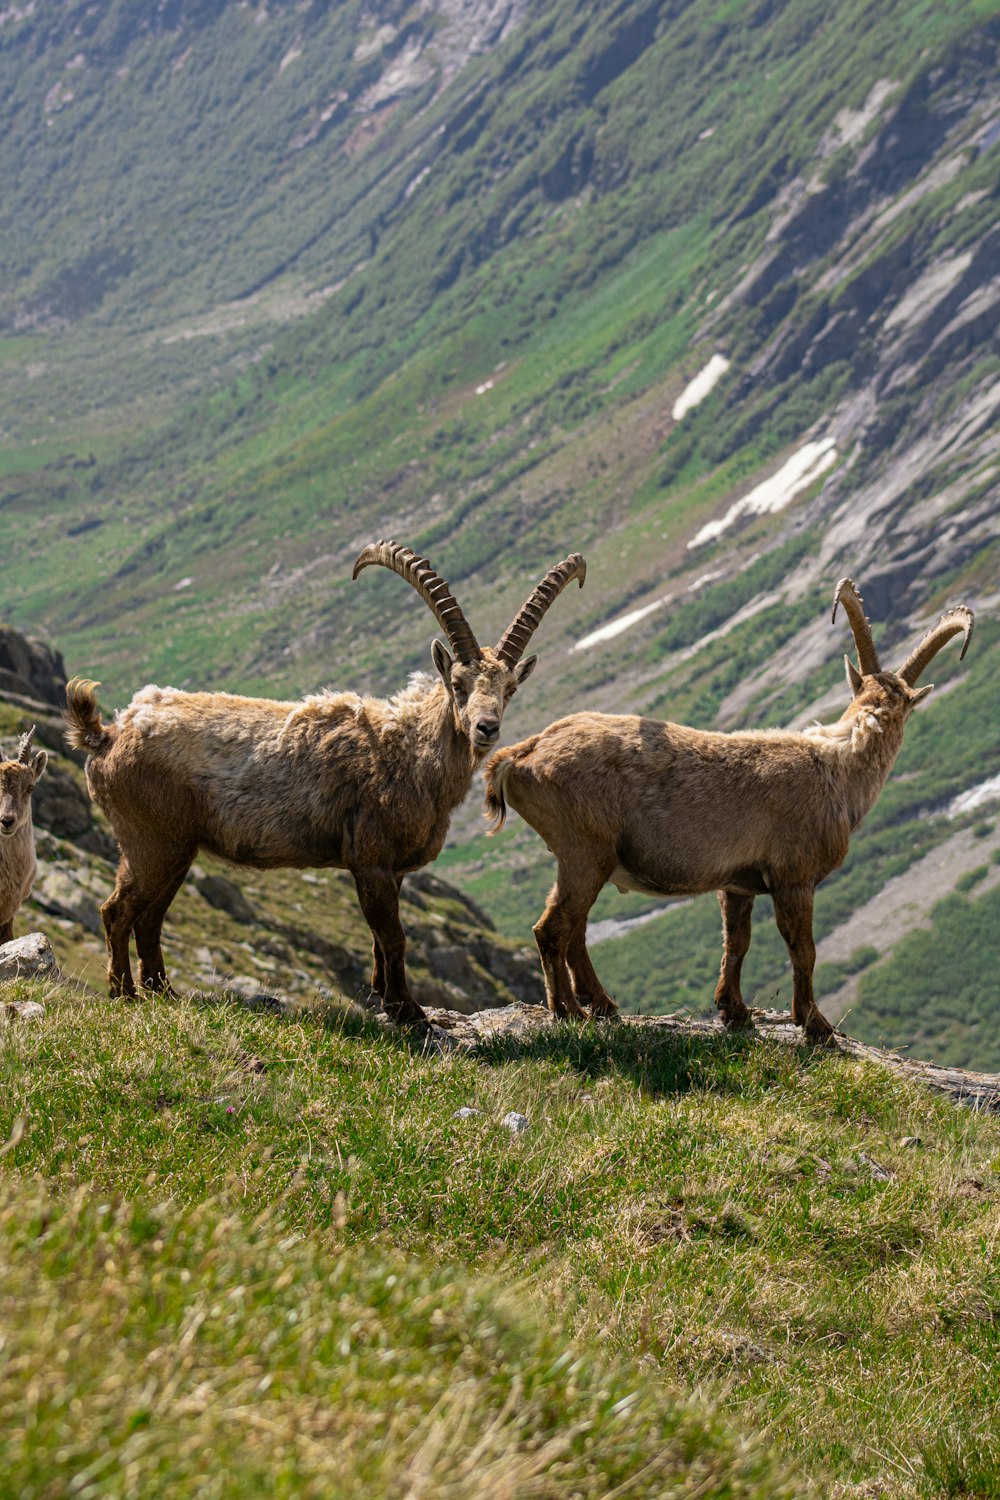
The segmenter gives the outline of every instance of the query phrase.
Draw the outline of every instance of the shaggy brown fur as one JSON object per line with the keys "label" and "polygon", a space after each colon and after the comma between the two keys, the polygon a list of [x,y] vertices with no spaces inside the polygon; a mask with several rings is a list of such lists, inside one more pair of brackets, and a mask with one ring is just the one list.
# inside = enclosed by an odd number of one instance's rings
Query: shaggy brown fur
{"label": "shaggy brown fur", "polygon": [[[116,889],[102,909],[109,955],[108,979],[113,994],[135,995],[129,957],[130,935],[134,933],[143,987],[168,988],[161,946],[162,921],[199,848],[242,866],[346,867],[354,876],[359,902],[373,934],[372,986],[395,1021],[420,1022],[424,1016],[407,987],[398,897],[403,876],[436,858],[444,841],[452,809],[467,795],[476,767],[496,742],[505,707],[536,661],[480,648],[448,595],[447,629],[471,660],[454,661],[439,640],[431,652],[441,680],[418,673],[405,690],[387,701],[330,691],[292,703],[146,686],[109,725],[102,722],[92,682],[75,679],[67,687],[68,742],[90,752],[86,769],[89,791],[108,817],[121,849]],[[428,566],[394,543],[380,544],[378,557],[425,592]],[[552,598],[570,577],[582,577],[582,558],[561,564]]]}
{"label": "shaggy brown fur", "polygon": [[812,931],[813,889],[846,857],[849,837],[875,802],[901,746],[906,718],[931,688],[913,689],[912,682],[936,649],[961,628],[970,637],[973,616],[963,608],[947,616],[897,673],[881,672],[857,593],[846,595],[845,580],[837,595],[847,600],[861,658],[877,669],[863,676],[847,663],[853,700],[838,723],[798,733],[777,731],[713,733],[648,719],[587,713],[565,717],[534,737],[499,752],[488,767],[486,807],[499,831],[508,802],[537,830],[557,858],[557,879],[535,931],[551,1010],[560,1015],[613,1015],[617,1010],[595,973],[586,948],[586,917],[603,884],[666,897],[718,891],[725,947],[715,999],[726,1026],[748,1025],[749,1015],[740,991],[740,971],[750,940],[754,896],[768,892],[794,968],[793,1016],[811,1038],[821,1039],[833,1030],[814,1002],[812,979],[815,955]]}
{"label": "shaggy brown fur", "polygon": [[22,739],[16,759],[0,760],[0,944],[13,939],[13,920],[30,891],[37,871],[31,804],[32,793],[47,764],[47,753],[41,749],[32,756],[28,753],[34,731],[30,730]]}

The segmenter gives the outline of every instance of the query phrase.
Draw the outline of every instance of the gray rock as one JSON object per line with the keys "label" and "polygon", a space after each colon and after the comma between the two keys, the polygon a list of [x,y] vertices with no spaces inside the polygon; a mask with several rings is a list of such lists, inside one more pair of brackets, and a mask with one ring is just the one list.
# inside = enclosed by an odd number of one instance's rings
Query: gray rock
{"label": "gray rock", "polygon": [[888,1181],[892,1179],[894,1174],[891,1170],[878,1163],[875,1159],[863,1152],[858,1152],[858,1161],[867,1168],[873,1179],[877,1181]]}
{"label": "gray rock", "polygon": [[476,1107],[464,1106],[454,1112],[454,1118],[465,1119],[481,1116],[484,1112]]}
{"label": "gray rock", "polygon": [[46,774],[37,784],[33,798],[33,813],[35,823],[61,838],[75,838],[91,829],[92,813],[90,800],[84,788],[73,776],[51,759]]}
{"label": "gray rock", "polygon": [[67,917],[91,932],[99,933],[103,930],[98,906],[92,895],[79,883],[63,870],[49,868],[35,884],[32,894],[34,901],[45,910],[59,916]]}
{"label": "gray rock", "polygon": [[25,636],[10,625],[2,625],[0,629],[0,691],[16,693],[61,707],[65,703],[66,673],[62,655],[40,640]]}
{"label": "gray rock", "polygon": [[47,938],[42,933],[34,932],[0,946],[0,980],[9,980],[21,977],[37,977],[54,980],[60,977],[54,954]]}
{"label": "gray rock", "polygon": [[502,1125],[513,1133],[520,1133],[530,1128],[530,1120],[524,1115],[515,1111],[511,1111],[506,1114],[501,1122]]}
{"label": "gray rock", "polygon": [[237,975],[227,979],[223,987],[226,994],[240,1002],[246,1009],[256,1012],[264,1012],[277,1015],[291,1015],[297,1013],[298,1007],[293,1000],[266,990],[257,979],[250,976]]}
{"label": "gray rock", "polygon": [[194,875],[194,883],[199,892],[209,905],[229,915],[239,922],[249,925],[258,921],[257,913],[238,886],[232,881],[221,875],[199,873]]}
{"label": "gray rock", "polygon": [[16,1019],[24,1021],[41,1021],[45,1015],[45,1008],[42,1004],[30,1001],[9,1002],[2,1007],[9,1019]]}

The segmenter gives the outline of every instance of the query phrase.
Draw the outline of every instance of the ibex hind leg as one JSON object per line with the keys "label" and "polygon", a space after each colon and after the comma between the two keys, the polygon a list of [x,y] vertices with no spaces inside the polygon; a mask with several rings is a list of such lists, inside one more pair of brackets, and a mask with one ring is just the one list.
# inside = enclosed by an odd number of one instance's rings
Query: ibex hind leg
{"label": "ibex hind leg", "polygon": [[[556,881],[549,895],[545,911],[533,929],[539,952],[549,1007],[557,1017],[586,1018],[580,1000],[615,1005],[605,993],[588,958],[582,970],[579,964],[580,951],[586,956],[584,936],[588,912],[614,866],[614,858],[595,861],[593,849],[575,850],[559,855]],[[575,991],[570,968],[571,947],[583,987],[583,996]]]}
{"label": "ibex hind leg", "polygon": [[123,857],[120,862],[114,891],[101,908],[108,955],[107,979],[111,998],[136,998],[136,991],[130,963],[129,943],[135,917],[142,904],[127,860]]}
{"label": "ibex hind leg", "polygon": [[189,870],[195,852],[193,849],[177,860],[166,876],[157,896],[147,904],[135,918],[133,926],[140,971],[140,983],[143,988],[169,995],[173,993],[166,974],[161,944],[162,927],[165,915]]}
{"label": "ibex hind leg", "polygon": [[13,918],[7,921],[0,923],[0,945],[12,940],[14,935]]}
{"label": "ibex hind leg", "polygon": [[588,1009],[591,1018],[617,1018],[619,1014],[617,1004],[606,992],[594,968],[586,946],[586,917],[583,922],[574,932],[568,945],[567,958],[577,1001]]}
{"label": "ibex hind leg", "polygon": [[742,963],[751,942],[751,919],[754,897],[720,890],[718,897],[722,914],[723,932],[723,954],[715,998],[722,1022],[729,1029],[745,1028],[752,1024],[751,1017],[742,997],[740,979]]}

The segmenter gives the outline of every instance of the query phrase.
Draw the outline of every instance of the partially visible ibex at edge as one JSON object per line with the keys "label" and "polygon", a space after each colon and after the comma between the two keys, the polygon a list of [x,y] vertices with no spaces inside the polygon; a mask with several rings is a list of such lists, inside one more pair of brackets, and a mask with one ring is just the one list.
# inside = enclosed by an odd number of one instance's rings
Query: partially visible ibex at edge
{"label": "partially visible ibex at edge", "polygon": [[37,871],[31,801],[33,791],[47,764],[47,753],[41,749],[31,756],[30,749],[36,729],[32,726],[21,738],[17,746],[16,759],[0,759],[0,944],[13,939],[13,919],[31,890]]}
{"label": "partially visible ibex at edge", "polygon": [[497,742],[505,706],[536,663],[522,654],[549,606],[571,579],[585,580],[585,560],[577,553],[550,569],[494,648],[481,648],[453,595],[427,561],[392,540],[366,546],[355,563],[353,577],[371,563],[393,569],[419,592],[446,634],[455,659],[438,639],[430,654],[441,680],[418,673],[401,693],[388,700],[327,691],[294,703],[146,686],[109,726],[101,721],[93,683],[75,678],[67,687],[68,742],[90,752],[85,771],[92,798],[104,809],[119,842],[121,857],[115,890],[102,909],[109,956],[108,978],[112,994],[136,994],[129,959],[130,933],[135,937],[143,987],[168,989],[161,944],[162,921],[199,848],[242,866],[346,867],[354,877],[359,903],[373,934],[372,989],[382,997],[387,1015],[398,1022],[419,1023],[424,1017],[407,984],[398,900],[402,878],[438,856],[452,811],[465,798],[478,764]]}
{"label": "partially visible ibex at edge", "polygon": [[724,951],[715,999],[725,1025],[736,1028],[750,1022],[740,989],[740,969],[750,941],[754,896],[769,892],[793,968],[793,1017],[811,1039],[822,1039],[833,1030],[815,1004],[812,981],[815,953],[812,931],[813,889],[846,858],[849,838],[874,804],[901,746],[906,719],[932,687],[914,688],[919,677],[943,644],[964,631],[963,657],[973,630],[973,611],[961,605],[945,614],[895,673],[882,671],[860,595],[851,580],[843,579],[834,593],[834,614],[842,601],[857,645],[860,672],[845,658],[852,701],[837,723],[797,731],[704,732],[652,719],[584,713],[562,719],[530,739],[499,752],[487,770],[487,810],[500,830],[508,801],[539,833],[558,860],[557,879],[535,931],[550,1007],[559,1016],[612,1015],[617,1010],[594,971],[586,946],[586,917],[603,884],[670,897],[717,891],[722,910]]}

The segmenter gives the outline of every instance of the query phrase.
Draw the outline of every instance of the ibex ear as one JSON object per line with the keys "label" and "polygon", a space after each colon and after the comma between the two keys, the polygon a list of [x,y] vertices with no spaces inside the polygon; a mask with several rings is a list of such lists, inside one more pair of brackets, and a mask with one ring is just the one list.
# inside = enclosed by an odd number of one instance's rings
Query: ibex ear
{"label": "ibex ear", "polygon": [[40,750],[34,757],[31,764],[36,781],[40,778],[47,766],[47,754],[44,750]]}
{"label": "ibex ear", "polygon": [[933,691],[934,684],[929,684],[913,692],[911,699],[912,706],[916,706]]}
{"label": "ibex ear", "polygon": [[524,682],[534,669],[537,663],[537,654],[532,654],[526,658],[514,668],[519,684]]}
{"label": "ibex ear", "polygon": [[443,679],[450,690],[451,684],[451,672],[453,664],[453,660],[443,643],[439,639],[435,638],[432,644],[431,653],[433,663],[435,668]]}
{"label": "ibex ear", "polygon": [[844,659],[846,670],[848,685],[853,697],[857,696],[861,688],[863,679],[861,675],[855,667],[849,657],[845,654]]}

